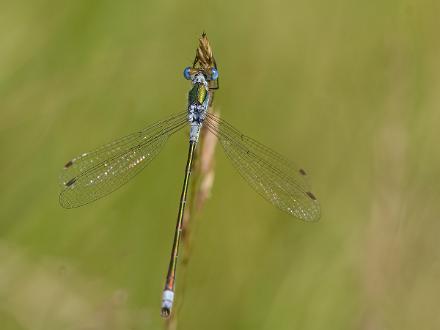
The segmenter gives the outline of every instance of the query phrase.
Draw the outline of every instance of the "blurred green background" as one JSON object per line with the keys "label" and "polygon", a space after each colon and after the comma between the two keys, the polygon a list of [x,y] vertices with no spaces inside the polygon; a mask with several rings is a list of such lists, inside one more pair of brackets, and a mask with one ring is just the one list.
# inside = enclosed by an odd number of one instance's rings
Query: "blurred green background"
{"label": "blurred green background", "polygon": [[322,220],[315,224],[300,223],[269,205],[243,181],[219,148],[216,157],[216,179],[210,199],[194,222],[192,255],[184,279],[177,279],[178,329],[439,329],[440,265],[439,229],[440,167],[439,139],[440,115],[440,83],[439,2],[435,0],[369,1],[184,1],[35,1],[0,1],[0,329],[161,329],[165,325],[158,312],[170,250],[187,149],[187,131],[174,135],[158,158],[137,178],[107,198],[79,209],[65,210],[58,205],[58,174],[64,163],[72,157],[185,108],[189,83],[182,78],[182,68],[191,64],[201,31],[207,31],[220,69],[221,85],[214,102],[224,118],[240,129],[291,158],[310,173],[313,190],[322,204]]}

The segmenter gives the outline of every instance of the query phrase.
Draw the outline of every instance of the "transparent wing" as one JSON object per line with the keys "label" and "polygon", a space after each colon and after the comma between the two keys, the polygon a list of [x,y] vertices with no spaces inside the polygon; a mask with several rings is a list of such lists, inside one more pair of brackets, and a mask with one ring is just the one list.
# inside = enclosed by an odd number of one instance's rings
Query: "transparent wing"
{"label": "transparent wing", "polygon": [[204,123],[212,133],[217,136],[225,152],[244,179],[261,195],[271,203],[283,211],[304,221],[315,221],[319,219],[320,215],[320,208],[319,203],[314,195],[310,191],[306,176],[306,172],[302,169],[298,169],[293,163],[274,151],[249,137],[245,136],[224,120],[210,113],[208,113]]}
{"label": "transparent wing", "polygon": [[67,162],[60,176],[60,181],[62,188],[59,199],[61,205],[66,208],[73,208],[87,204],[107,195],[120,187],[141,171],[161,150],[170,135],[181,129],[186,123],[187,112],[183,112],[153,124],[141,130],[111,142],[90,152],[81,155]]}

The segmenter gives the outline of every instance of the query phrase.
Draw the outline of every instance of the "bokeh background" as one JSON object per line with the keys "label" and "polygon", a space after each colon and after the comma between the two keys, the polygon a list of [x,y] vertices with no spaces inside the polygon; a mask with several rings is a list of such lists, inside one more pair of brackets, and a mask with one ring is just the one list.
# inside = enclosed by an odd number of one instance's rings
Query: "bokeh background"
{"label": "bokeh background", "polygon": [[219,147],[216,156],[215,181],[209,201],[194,219],[192,253],[183,279],[177,279],[177,329],[440,329],[439,299],[440,295],[439,199],[440,195],[440,83],[439,2],[435,0],[367,1],[196,1],[0,1],[0,326],[1,330],[44,329],[163,329],[166,325],[159,316],[160,300],[170,251],[187,149],[187,131],[174,135],[160,156],[137,178],[107,198],[79,209],[65,210],[58,205],[58,174],[64,163],[72,157],[185,108],[188,83],[182,76],[183,67],[191,64],[201,31],[207,32],[220,68],[221,87],[214,100],[223,117],[247,134],[285,154],[310,172],[312,186],[322,205],[322,220],[314,225],[299,222],[270,206],[240,178]]}

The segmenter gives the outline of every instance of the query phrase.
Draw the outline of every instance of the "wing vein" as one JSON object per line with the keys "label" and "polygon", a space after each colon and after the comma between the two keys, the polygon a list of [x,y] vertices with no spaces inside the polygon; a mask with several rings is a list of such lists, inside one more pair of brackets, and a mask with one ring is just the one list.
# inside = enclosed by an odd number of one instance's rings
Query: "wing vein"
{"label": "wing vein", "polygon": [[186,122],[186,111],[155,123],[141,130],[116,140],[73,159],[67,163],[61,176],[62,188],[60,195],[60,204],[66,208],[78,207],[90,203],[107,195],[126,183],[150,163],[161,150],[168,138],[183,127]]}
{"label": "wing vein", "polygon": [[223,148],[235,167],[244,179],[261,195],[271,203],[289,214],[306,221],[318,220],[320,211],[319,204],[314,196],[309,190],[309,186],[304,177],[304,170],[295,171],[294,165],[279,154],[255,140],[244,135],[224,120],[212,114],[208,114],[205,123],[210,131],[219,138]]}

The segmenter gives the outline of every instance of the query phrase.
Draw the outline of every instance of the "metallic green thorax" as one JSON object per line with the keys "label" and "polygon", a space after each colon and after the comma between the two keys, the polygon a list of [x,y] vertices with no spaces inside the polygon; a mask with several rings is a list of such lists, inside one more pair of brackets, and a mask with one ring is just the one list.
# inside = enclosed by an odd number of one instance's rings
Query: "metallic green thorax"
{"label": "metallic green thorax", "polygon": [[201,84],[194,84],[193,88],[190,90],[189,95],[189,104],[197,104],[195,103],[201,104],[205,101],[208,94],[207,93],[205,86]]}

